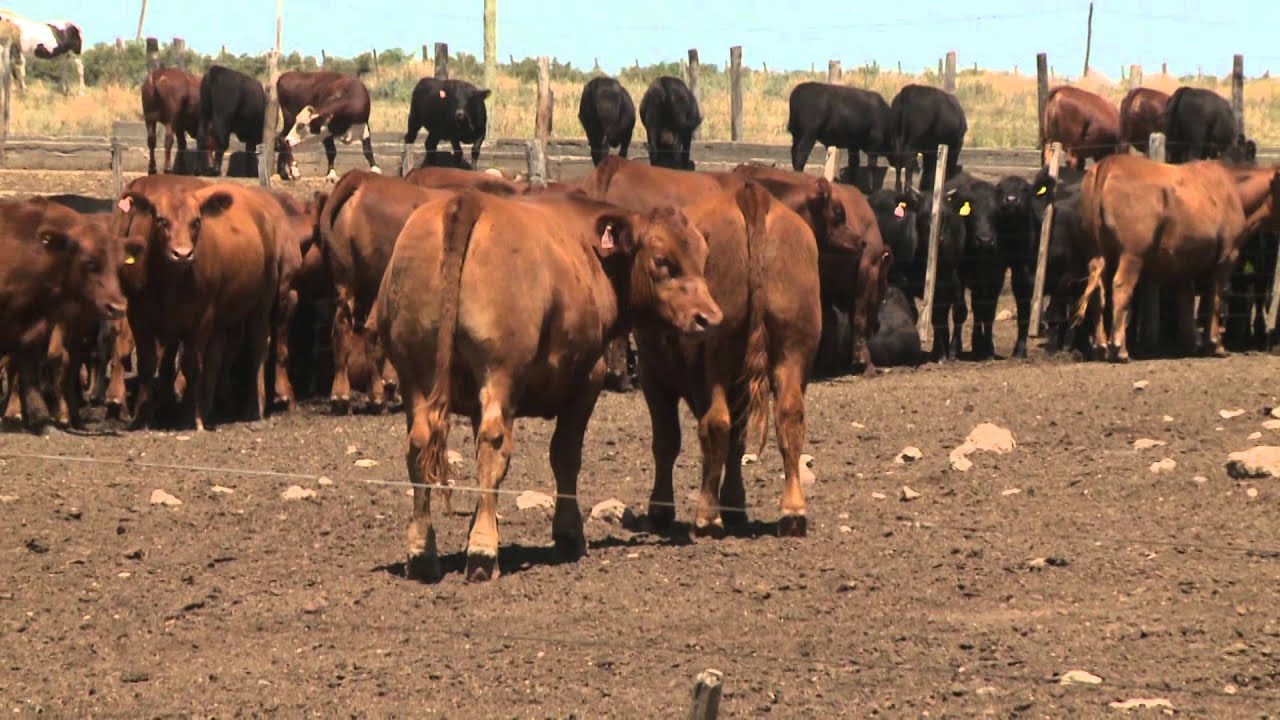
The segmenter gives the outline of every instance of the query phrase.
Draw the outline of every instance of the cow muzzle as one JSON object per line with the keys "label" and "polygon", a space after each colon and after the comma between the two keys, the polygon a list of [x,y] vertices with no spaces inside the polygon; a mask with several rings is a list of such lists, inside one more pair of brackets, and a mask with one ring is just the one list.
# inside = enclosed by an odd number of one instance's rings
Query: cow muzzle
{"label": "cow muzzle", "polygon": [[194,247],[184,248],[171,247],[169,254],[172,261],[182,264],[186,264],[191,263],[194,259]]}

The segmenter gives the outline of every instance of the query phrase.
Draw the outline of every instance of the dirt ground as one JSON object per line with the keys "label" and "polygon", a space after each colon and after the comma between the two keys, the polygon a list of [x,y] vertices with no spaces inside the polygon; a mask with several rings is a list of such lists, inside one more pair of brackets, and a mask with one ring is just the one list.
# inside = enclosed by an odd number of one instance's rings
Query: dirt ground
{"label": "dirt ground", "polygon": [[[100,420],[83,433],[0,434],[0,708],[17,716],[315,716],[635,718],[684,716],[696,674],[712,667],[725,674],[721,717],[1119,717],[1109,703],[1137,698],[1167,699],[1178,716],[1222,718],[1277,717],[1280,699],[1280,480],[1232,481],[1223,468],[1229,452],[1280,442],[1280,431],[1262,429],[1263,413],[1280,403],[1276,356],[1136,362],[1127,366],[1075,363],[1034,352],[1031,361],[962,362],[812,384],[807,392],[808,445],[818,480],[808,487],[810,533],[802,540],[774,536],[781,468],[774,444],[747,471],[751,525],[728,539],[689,541],[687,524],[660,536],[588,519],[589,555],[574,563],[559,562],[551,545],[549,512],[517,509],[514,494],[501,497],[501,578],[480,586],[461,579],[467,516],[437,517],[447,577],[431,586],[401,576],[409,504],[403,481],[404,424],[401,415],[337,417],[321,404],[205,433],[130,431]],[[588,434],[581,481],[583,512],[611,497],[642,513],[652,472],[647,414],[639,393],[603,395]],[[554,491],[546,456],[551,424],[522,419],[505,491]],[[983,420],[1011,429],[1018,445],[1009,455],[975,454],[969,472],[951,470],[947,455]],[[678,518],[690,519],[698,471],[696,431],[685,413],[683,453],[677,466]],[[457,425],[450,445],[464,455],[464,483],[472,483],[470,434]],[[1096,674],[1101,684],[1059,684],[1072,669]],[[924,457],[908,465],[893,462],[904,446],[917,446]],[[996,324],[998,349],[1011,345],[1012,322]],[[174,508],[150,502],[158,488],[182,500]],[[316,492],[300,501],[280,497],[293,484]],[[1148,469],[1165,457],[1177,462],[1171,472]],[[1135,451],[1140,437],[1168,444]]]}

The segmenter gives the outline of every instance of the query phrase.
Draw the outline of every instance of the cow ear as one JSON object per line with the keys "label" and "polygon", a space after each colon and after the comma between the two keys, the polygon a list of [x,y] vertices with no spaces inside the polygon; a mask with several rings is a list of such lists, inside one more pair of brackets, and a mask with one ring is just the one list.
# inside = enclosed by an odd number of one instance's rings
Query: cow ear
{"label": "cow ear", "polygon": [[818,179],[817,186],[817,192],[820,200],[824,200],[831,197],[832,193],[831,183],[824,177]]}
{"label": "cow ear", "polygon": [[475,93],[475,97],[477,97],[482,101],[488,99],[492,91],[488,89],[483,89]]}
{"label": "cow ear", "polygon": [[124,214],[128,214],[135,210],[146,213],[155,215],[155,206],[145,195],[135,192],[128,192],[123,194],[117,203],[117,209]]}
{"label": "cow ear", "polygon": [[223,190],[212,194],[207,197],[201,202],[199,210],[201,215],[207,217],[218,217],[233,205],[233,199],[231,195]]}
{"label": "cow ear", "polygon": [[61,232],[46,231],[39,233],[39,239],[46,250],[56,253],[60,253],[75,254],[79,249],[79,245],[67,235]]}
{"label": "cow ear", "polygon": [[617,252],[632,254],[635,249],[634,225],[629,217],[618,215],[602,215],[596,221],[594,246],[597,253],[602,260]]}

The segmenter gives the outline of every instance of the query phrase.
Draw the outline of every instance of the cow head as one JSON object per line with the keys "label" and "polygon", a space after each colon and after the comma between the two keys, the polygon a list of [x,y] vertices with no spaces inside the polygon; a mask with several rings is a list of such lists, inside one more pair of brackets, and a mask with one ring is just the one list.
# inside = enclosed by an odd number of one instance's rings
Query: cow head
{"label": "cow head", "polygon": [[1022,177],[1010,175],[1003,178],[995,185],[995,211],[998,217],[1005,218],[1010,218],[1023,215],[1031,210],[1031,200],[1034,196],[1032,185]]}
{"label": "cow head", "polygon": [[449,81],[437,89],[435,101],[445,106],[445,112],[463,137],[473,137],[484,132],[487,125],[487,114],[485,102],[492,92],[488,89],[477,88],[469,83]]}
{"label": "cow head", "polygon": [[814,221],[814,230],[820,245],[820,249],[853,254],[861,254],[866,242],[862,234],[851,226],[845,205],[834,196],[830,181],[820,177],[806,199],[806,204]]}
{"label": "cow head", "polygon": [[119,274],[125,244],[113,235],[106,223],[98,219],[90,219],[68,210],[48,207],[36,228],[36,237],[50,257],[53,265],[65,268],[62,285],[66,301],[90,310],[100,317],[121,317],[125,312],[126,300],[121,290]]}
{"label": "cow head", "polygon": [[1225,149],[1222,156],[1224,160],[1231,163],[1247,165],[1252,165],[1256,163],[1257,149],[1256,143],[1252,140],[1248,139],[1241,133],[1235,139],[1231,146]]}
{"label": "cow head", "polygon": [[184,265],[194,262],[204,219],[221,216],[233,203],[232,196],[223,189],[212,192],[183,193],[165,193],[153,199],[141,193],[129,192],[122,196],[120,210],[136,211],[150,216],[151,228],[149,243],[152,255],[158,254],[162,261]]}
{"label": "cow head", "polygon": [[915,257],[918,235],[915,220],[920,207],[921,195],[913,189],[898,191],[882,188],[871,195],[868,201],[875,215],[881,236],[886,246],[892,249],[894,255],[908,262]]}
{"label": "cow head", "polygon": [[653,209],[643,217],[621,211],[601,215],[597,220],[595,249],[606,267],[618,258],[626,258],[630,265],[623,302],[641,321],[661,323],[689,336],[701,335],[717,327],[722,319],[722,312],[711,296],[704,274],[708,253],[706,240],[679,210],[669,207]]}
{"label": "cow head", "polygon": [[58,42],[58,47],[52,52],[54,56],[69,53],[80,55],[83,49],[83,42],[80,29],[75,24],[68,21],[61,21],[48,24]]}
{"label": "cow head", "polygon": [[995,191],[990,183],[975,180],[952,187],[944,192],[944,200],[953,214],[960,219],[969,242],[981,250],[995,249],[996,243],[996,235],[992,222],[995,206]]}

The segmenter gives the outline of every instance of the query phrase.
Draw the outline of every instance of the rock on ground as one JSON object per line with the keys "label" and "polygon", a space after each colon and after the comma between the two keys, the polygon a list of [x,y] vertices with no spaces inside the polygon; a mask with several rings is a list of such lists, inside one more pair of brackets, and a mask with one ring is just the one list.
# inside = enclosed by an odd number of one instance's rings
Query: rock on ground
{"label": "rock on ground", "polygon": [[169,493],[161,489],[154,489],[150,496],[150,503],[153,505],[163,505],[169,507],[175,507],[182,504],[181,500]]}
{"label": "rock on ground", "polygon": [[539,508],[548,509],[554,508],[554,499],[549,495],[535,491],[525,491],[516,497],[516,505],[518,510],[526,510]]}
{"label": "rock on ground", "polygon": [[615,498],[610,498],[594,505],[590,513],[590,518],[621,525],[629,524],[635,521],[634,515],[626,504]]}
{"label": "rock on ground", "polygon": [[1280,478],[1280,446],[1258,446],[1246,451],[1235,452],[1230,454],[1226,466],[1227,473],[1234,479],[1257,478],[1263,478],[1267,477]]}
{"label": "rock on ground", "polygon": [[894,461],[897,464],[903,464],[917,461],[923,458],[923,454],[921,450],[914,446],[907,446],[897,455]]}

